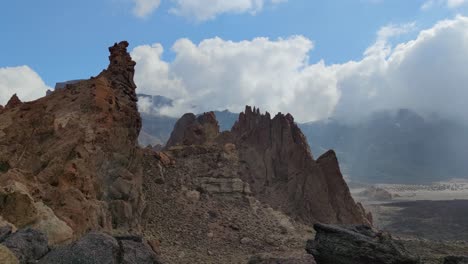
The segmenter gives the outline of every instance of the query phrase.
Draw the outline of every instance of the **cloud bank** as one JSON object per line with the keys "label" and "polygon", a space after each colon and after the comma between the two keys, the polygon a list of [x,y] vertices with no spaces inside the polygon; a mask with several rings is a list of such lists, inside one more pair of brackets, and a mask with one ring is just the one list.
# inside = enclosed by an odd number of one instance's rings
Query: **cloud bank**
{"label": "cloud bank", "polygon": [[10,67],[0,68],[0,105],[5,105],[15,92],[22,101],[27,101],[36,99],[40,97],[45,96],[47,89],[50,89],[39,76],[37,73],[27,66],[22,66],[18,67]]}
{"label": "cloud bank", "polygon": [[358,120],[375,111],[400,108],[409,108],[424,114],[435,112],[445,116],[468,120],[466,101],[468,97],[468,76],[465,71],[468,60],[468,17],[458,16],[453,19],[441,21],[431,28],[420,31],[415,39],[393,46],[389,42],[390,38],[415,29],[414,24],[384,27],[378,32],[375,43],[368,47],[359,61],[351,61],[341,64],[328,65],[323,61],[310,64],[308,55],[313,49],[313,42],[302,36],[293,36],[289,38],[272,40],[264,38],[235,42],[217,38],[207,39],[197,44],[187,39],[179,39],[171,48],[176,55],[173,61],[168,62],[161,59],[164,49],[160,44],[140,46],[131,51],[133,58],[137,61],[136,80],[139,92],[162,95],[175,99],[174,107],[162,109],[164,114],[179,116],[185,112],[198,112],[227,109],[236,112],[243,110],[245,104],[254,105],[271,112],[290,112],[301,122],[317,120],[335,116],[352,120]]}

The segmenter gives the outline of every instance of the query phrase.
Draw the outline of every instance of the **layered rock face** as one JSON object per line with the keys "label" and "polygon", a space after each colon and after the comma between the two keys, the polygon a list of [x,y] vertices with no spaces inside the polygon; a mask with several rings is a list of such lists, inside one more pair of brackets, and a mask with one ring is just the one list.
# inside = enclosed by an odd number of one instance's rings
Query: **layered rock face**
{"label": "layered rock face", "polygon": [[[141,119],[137,110],[135,88],[133,77],[135,64],[126,50],[128,42],[121,42],[110,48],[110,66],[96,77],[68,85],[37,101],[21,103],[17,97],[13,97],[0,114],[0,187],[4,188],[0,193],[0,197],[13,197],[0,199],[0,214],[18,228],[26,225],[39,224],[42,219],[47,219],[42,223],[45,230],[56,219],[72,230],[75,238],[92,229],[138,229],[140,216],[144,206],[141,188],[142,174],[139,162],[140,152],[137,146],[137,139],[141,125]],[[14,210],[21,205],[26,210]],[[40,210],[45,212],[46,217],[41,217]]]}
{"label": "layered rock face", "polygon": [[231,132],[233,141],[239,149],[241,162],[244,166],[241,178],[249,183],[253,192],[260,200],[273,206],[308,223],[323,222],[328,223],[369,224],[362,210],[354,201],[340,171],[335,153],[330,151],[321,156],[318,160],[314,160],[311,153],[305,137],[295,123],[293,117],[289,114],[285,115],[278,113],[272,120],[269,113],[261,114],[259,110],[247,106],[244,113],[241,113]]}

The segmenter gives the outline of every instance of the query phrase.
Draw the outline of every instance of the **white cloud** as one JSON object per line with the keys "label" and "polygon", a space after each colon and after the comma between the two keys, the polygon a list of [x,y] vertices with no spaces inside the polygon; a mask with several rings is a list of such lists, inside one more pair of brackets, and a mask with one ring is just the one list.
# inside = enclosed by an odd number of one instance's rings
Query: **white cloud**
{"label": "white cloud", "polygon": [[164,109],[163,113],[179,116],[186,111],[200,112],[228,108],[233,111],[241,112],[246,104],[258,106],[265,110],[274,111],[287,111],[294,112],[298,118],[303,120],[308,118],[315,119],[330,115],[339,97],[335,77],[327,68],[323,62],[312,65],[308,64],[308,53],[313,47],[313,43],[301,35],[286,39],[280,39],[273,41],[266,38],[257,38],[250,41],[233,42],[223,40],[219,38],[207,39],[197,45],[186,39],[180,39],[173,45],[173,49],[176,54],[174,61],[169,64],[161,60],[162,49],[159,45],[136,47],[132,54],[138,65],[135,77],[139,92],[162,95],[175,99],[174,107]]}
{"label": "white cloud", "polygon": [[434,7],[440,6],[444,6],[451,9],[457,8],[467,3],[468,3],[468,0],[426,0],[421,7],[422,10],[426,10],[430,9]]}
{"label": "white cloud", "polygon": [[198,21],[204,21],[213,19],[220,14],[229,13],[248,13],[255,14],[263,9],[264,5],[271,4],[277,4],[288,0],[228,0],[230,1],[222,0],[172,0],[176,6],[169,10],[171,13],[191,19]]}
{"label": "white cloud", "polygon": [[133,0],[135,5],[133,9],[133,12],[137,17],[144,18],[148,16],[152,13],[158,8],[160,4],[160,0]]}
{"label": "white cloud", "polygon": [[8,67],[0,68],[0,104],[4,106],[15,92],[22,101],[26,101],[33,100],[45,96],[47,89],[50,89],[43,81],[36,72],[27,66],[22,66],[18,67]]}
{"label": "white cloud", "polygon": [[310,121],[329,117],[333,115],[344,117],[350,120],[362,118],[373,111],[400,108],[411,108],[422,113],[437,112],[445,116],[468,119],[466,100],[468,96],[468,76],[466,72],[468,57],[468,17],[457,16],[453,19],[439,22],[432,28],[421,31],[414,40],[394,46],[390,45],[388,39],[414,29],[414,24],[384,27],[378,33],[375,43],[366,50],[361,60],[327,66],[323,61],[309,63],[308,53],[313,49],[313,42],[305,37],[297,36],[285,39],[271,40],[264,38],[257,38],[250,41],[232,42],[218,38],[208,39],[196,44],[187,39],[179,39],[172,48],[176,55],[172,63],[161,60],[163,50],[160,44],[136,47],[132,53],[137,63],[136,81],[140,92],[163,95],[175,99],[174,107],[163,109],[164,113],[179,116],[184,112],[200,112],[227,108],[232,111],[241,111],[246,103],[274,113],[279,111],[292,113],[298,121]]}

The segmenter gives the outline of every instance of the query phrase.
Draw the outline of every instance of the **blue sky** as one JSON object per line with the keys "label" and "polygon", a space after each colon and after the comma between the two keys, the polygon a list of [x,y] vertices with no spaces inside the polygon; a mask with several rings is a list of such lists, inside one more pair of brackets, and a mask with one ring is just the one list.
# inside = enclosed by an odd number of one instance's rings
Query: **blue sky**
{"label": "blue sky", "polygon": [[[240,56],[239,49],[245,46],[250,55],[260,45],[278,44],[270,53],[259,51],[258,59],[276,56],[274,52],[289,55],[291,60],[286,60],[278,55],[278,60],[291,65],[283,70],[292,72],[289,80],[308,74],[308,78],[299,80],[293,90],[298,92],[322,93],[328,104],[322,105],[312,100],[301,102],[308,105],[318,104],[325,112],[303,106],[298,109],[291,107],[299,103],[293,98],[285,95],[290,87],[272,87],[273,98],[262,100],[265,95],[261,85],[264,80],[244,78],[246,74],[226,77],[228,79],[247,79],[252,81],[245,87],[235,87],[231,89],[253,90],[245,96],[247,103],[256,104],[268,109],[308,113],[302,119],[306,121],[328,117],[339,112],[340,105],[347,104],[347,93],[356,94],[357,90],[349,91],[351,86],[364,87],[375,79],[383,77],[377,73],[372,78],[356,84],[342,81],[347,76],[351,61],[355,61],[364,66],[372,57],[363,54],[375,45],[382,61],[367,67],[374,68],[388,64],[396,46],[416,39],[422,31],[436,27],[437,23],[444,20],[459,20],[468,13],[468,4],[463,0],[334,0],[321,1],[301,0],[159,0],[139,0],[62,1],[54,0],[35,1],[17,0],[2,2],[0,10],[0,25],[2,37],[0,44],[0,67],[5,73],[0,72],[0,86],[8,84],[8,92],[24,89],[11,86],[21,83],[14,78],[23,76],[25,70],[5,69],[9,67],[27,66],[27,74],[33,73],[49,87],[53,87],[56,82],[89,77],[98,73],[107,66],[107,47],[116,41],[127,40],[142,66],[136,69],[148,74],[135,77],[142,91],[165,94],[163,89],[181,90],[179,93],[167,93],[181,101],[181,105],[192,105],[200,103],[188,101],[187,93],[195,93],[200,98],[204,95],[220,95],[223,91],[214,91],[220,89],[219,76],[208,76],[206,86],[218,87],[211,90],[196,87],[197,81],[188,69],[197,63],[195,57],[189,57],[187,51],[191,49],[208,56],[211,64],[221,60],[226,63],[215,67],[226,67],[226,71],[242,72],[243,64],[233,60],[233,56],[218,57],[211,52],[232,42],[237,44],[229,46],[229,50]],[[206,107],[240,109],[242,104],[223,100],[222,104],[213,104]],[[147,76],[164,76],[165,87],[156,87],[153,83],[160,82]],[[178,52],[170,49],[181,39],[190,40],[179,45]],[[363,92],[366,98],[375,94],[372,87]],[[262,7],[245,7],[246,3],[263,3]],[[379,47],[379,30],[388,29],[382,38]],[[196,45],[205,40],[209,40],[205,48]],[[455,26],[460,30],[464,30],[464,23],[460,22]],[[267,37],[268,41],[252,41],[260,37]],[[248,56],[243,60],[252,70],[256,67],[246,62]],[[139,13],[134,10],[138,4],[142,5]],[[355,105],[362,104],[359,100],[348,104]],[[154,58],[153,62],[143,62],[150,57]],[[335,70],[334,64],[340,64],[340,70]],[[324,78],[323,83],[313,81]],[[206,69],[212,68],[213,64],[207,65]],[[391,50],[386,54],[387,45]],[[148,46],[157,43],[161,46]],[[304,38],[293,38],[298,35]]]}
{"label": "blue sky", "polygon": [[[355,0],[333,0],[323,1],[295,0],[267,6],[255,15],[249,13],[237,14],[222,14],[212,20],[199,22],[193,19],[174,15],[167,11],[174,5],[169,1],[163,1],[160,7],[147,17],[141,18],[131,13],[135,3],[129,0],[96,0],[69,1],[47,0],[36,1],[26,0],[2,1],[0,12],[0,24],[3,40],[0,44],[0,67],[24,65],[28,65],[36,71],[48,85],[53,86],[55,82],[68,79],[85,78],[96,73],[107,65],[106,47],[116,41],[127,39],[132,46],[157,42],[162,43],[167,51],[178,38],[186,37],[195,42],[217,36],[227,40],[238,41],[262,36],[273,39],[295,35],[303,35],[314,41],[315,48],[310,55],[313,61],[323,59],[328,63],[336,63],[359,59],[366,48],[373,40],[379,28],[388,24],[397,24],[415,21],[421,27],[428,26],[440,19],[462,11],[442,8],[426,11],[421,10],[422,1],[393,0],[389,1]],[[165,54],[167,59],[171,59],[171,54]]]}

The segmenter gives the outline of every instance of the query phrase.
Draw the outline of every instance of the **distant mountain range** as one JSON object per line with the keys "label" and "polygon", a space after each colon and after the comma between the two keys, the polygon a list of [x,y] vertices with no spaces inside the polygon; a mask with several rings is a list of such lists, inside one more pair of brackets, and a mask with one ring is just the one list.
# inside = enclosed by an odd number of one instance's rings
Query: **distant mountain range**
{"label": "distant mountain range", "polygon": [[[308,141],[313,154],[317,157],[330,149],[334,149],[340,161],[342,170],[352,181],[370,183],[424,183],[455,178],[468,178],[468,126],[457,122],[439,118],[424,118],[409,109],[401,109],[394,112],[387,111],[375,113],[368,119],[359,123],[349,123],[331,119],[313,122],[298,124]],[[139,140],[142,145],[152,145],[159,144],[164,145],[169,137],[177,118],[151,114],[142,113],[143,127]],[[239,114],[226,111],[214,111],[222,131],[231,129]],[[157,100],[153,100],[155,108],[172,104],[172,100],[158,95]],[[148,97],[148,95],[139,95],[139,97]]]}

